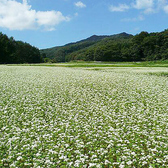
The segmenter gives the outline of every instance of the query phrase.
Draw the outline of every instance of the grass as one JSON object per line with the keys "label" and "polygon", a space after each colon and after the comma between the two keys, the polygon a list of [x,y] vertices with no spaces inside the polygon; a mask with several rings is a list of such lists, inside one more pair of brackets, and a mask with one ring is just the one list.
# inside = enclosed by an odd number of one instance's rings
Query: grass
{"label": "grass", "polygon": [[148,74],[157,76],[168,77],[168,72],[152,72],[148,73]]}
{"label": "grass", "polygon": [[[86,68],[89,67],[87,68],[94,67],[168,67],[168,60],[164,60],[166,61],[154,61],[138,62],[98,62],[100,61],[95,62],[91,61],[93,62],[78,61],[63,63],[49,63],[33,64],[16,64],[16,66],[41,66],[58,67],[82,67]],[[11,65],[10,63],[9,67]]]}

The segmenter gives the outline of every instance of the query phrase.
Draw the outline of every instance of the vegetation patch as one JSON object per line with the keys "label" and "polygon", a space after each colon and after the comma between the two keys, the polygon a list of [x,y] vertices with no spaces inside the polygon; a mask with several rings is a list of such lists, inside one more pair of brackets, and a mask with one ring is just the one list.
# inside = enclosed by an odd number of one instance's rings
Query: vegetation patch
{"label": "vegetation patch", "polygon": [[151,72],[147,74],[152,75],[165,77],[168,77],[168,72]]}
{"label": "vegetation patch", "polygon": [[[49,67],[43,66],[0,66],[0,119],[0,167],[20,168],[31,167],[37,167],[41,168],[46,167],[75,167],[112,167],[121,168],[126,167],[130,168],[135,167],[159,167],[166,168],[168,164],[168,145],[167,141],[168,129],[168,86],[167,79],[160,76],[146,75],[146,72],[160,72],[161,68],[114,68],[106,72],[97,70],[89,71],[84,68]],[[166,68],[162,68],[166,73]]]}
{"label": "vegetation patch", "polygon": [[168,40],[167,35],[168,37],[168,29],[158,33],[154,33],[142,32],[134,36],[126,33],[121,33],[116,35],[106,36],[94,36],[94,38],[90,37],[90,38],[66,45],[64,46],[41,50],[42,54],[46,55],[46,57],[57,62],[67,62],[75,60],[91,61],[122,62],[130,62],[145,61],[168,60],[168,51],[167,46]]}

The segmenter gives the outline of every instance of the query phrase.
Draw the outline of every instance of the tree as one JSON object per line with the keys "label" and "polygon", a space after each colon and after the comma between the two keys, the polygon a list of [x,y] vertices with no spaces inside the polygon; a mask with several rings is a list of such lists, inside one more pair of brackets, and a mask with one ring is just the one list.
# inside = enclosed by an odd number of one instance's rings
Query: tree
{"label": "tree", "polygon": [[39,49],[36,48],[27,43],[25,43],[21,41],[15,41],[13,37],[8,38],[7,36],[1,33],[0,34],[0,63],[35,63],[39,63],[43,61],[43,59],[40,53]]}

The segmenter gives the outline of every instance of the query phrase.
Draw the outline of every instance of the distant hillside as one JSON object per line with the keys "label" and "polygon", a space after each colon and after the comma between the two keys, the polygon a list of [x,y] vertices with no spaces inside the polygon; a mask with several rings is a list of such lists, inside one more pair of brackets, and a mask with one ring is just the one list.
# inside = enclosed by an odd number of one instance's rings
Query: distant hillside
{"label": "distant hillside", "polygon": [[90,37],[74,43],[70,43],[63,46],[59,46],[47,49],[39,50],[39,49],[21,41],[15,41],[12,37],[8,38],[5,34],[0,33],[0,64],[19,63],[29,63],[52,62],[67,62],[75,60],[92,61],[115,61],[119,62],[126,61],[145,61],[164,60],[168,60],[168,29],[164,30],[165,31],[154,33],[142,32],[134,36],[130,34],[124,33],[117,34],[108,36],[104,35],[100,36],[94,35]]}
{"label": "distant hillside", "polygon": [[110,36],[100,36],[94,35],[86,39],[82,40],[72,43],[66,44],[65,46],[73,45],[74,44],[78,44],[84,42],[96,42],[108,37]]}
{"label": "distant hillside", "polygon": [[108,36],[97,36],[95,35],[83,40],[79,41],[75,43],[70,43],[64,46],[51,48],[49,49],[41,50],[42,54],[48,58],[45,59],[52,59],[53,62],[66,62],[74,60],[95,61],[147,61],[160,60],[164,60],[168,59],[168,30],[164,30],[164,31],[156,33],[141,32],[141,33],[134,36],[126,33],[122,33],[114,35]]}
{"label": "distant hillside", "polygon": [[[121,33],[119,34],[109,36],[105,35],[101,36],[94,35],[86,39],[79,41],[78,41],[74,43],[70,43],[63,46],[50,48],[49,49],[45,49],[41,50],[41,53],[48,58],[53,59],[57,62],[61,62],[70,61],[70,54],[72,54],[78,52],[82,52],[83,50],[87,50],[89,47],[94,46],[99,43],[102,42],[114,40],[124,39],[128,39],[134,36],[131,35],[126,33]],[[104,40],[106,41],[103,41]]]}

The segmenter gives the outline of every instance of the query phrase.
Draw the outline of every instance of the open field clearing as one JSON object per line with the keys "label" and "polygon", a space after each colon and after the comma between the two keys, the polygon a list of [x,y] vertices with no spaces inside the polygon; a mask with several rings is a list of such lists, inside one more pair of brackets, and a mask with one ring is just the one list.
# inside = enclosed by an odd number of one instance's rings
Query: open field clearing
{"label": "open field clearing", "polygon": [[[76,61],[61,63],[51,63],[29,64],[15,64],[15,66],[41,66],[58,67],[81,67],[85,68],[90,67],[101,67],[105,68],[109,67],[168,67],[168,60],[163,60],[165,61],[152,61],[136,62],[109,62],[93,61],[87,61],[89,62],[83,61]],[[8,65],[11,66],[11,64]],[[13,67],[13,64],[12,65]]]}
{"label": "open field clearing", "polygon": [[21,168],[28,168],[32,167],[36,168],[75,167],[96,167],[131,168],[135,167],[154,168],[166,168],[168,164],[168,68],[105,68],[76,68],[56,67],[34,66],[2,66],[0,68],[0,167]]}

